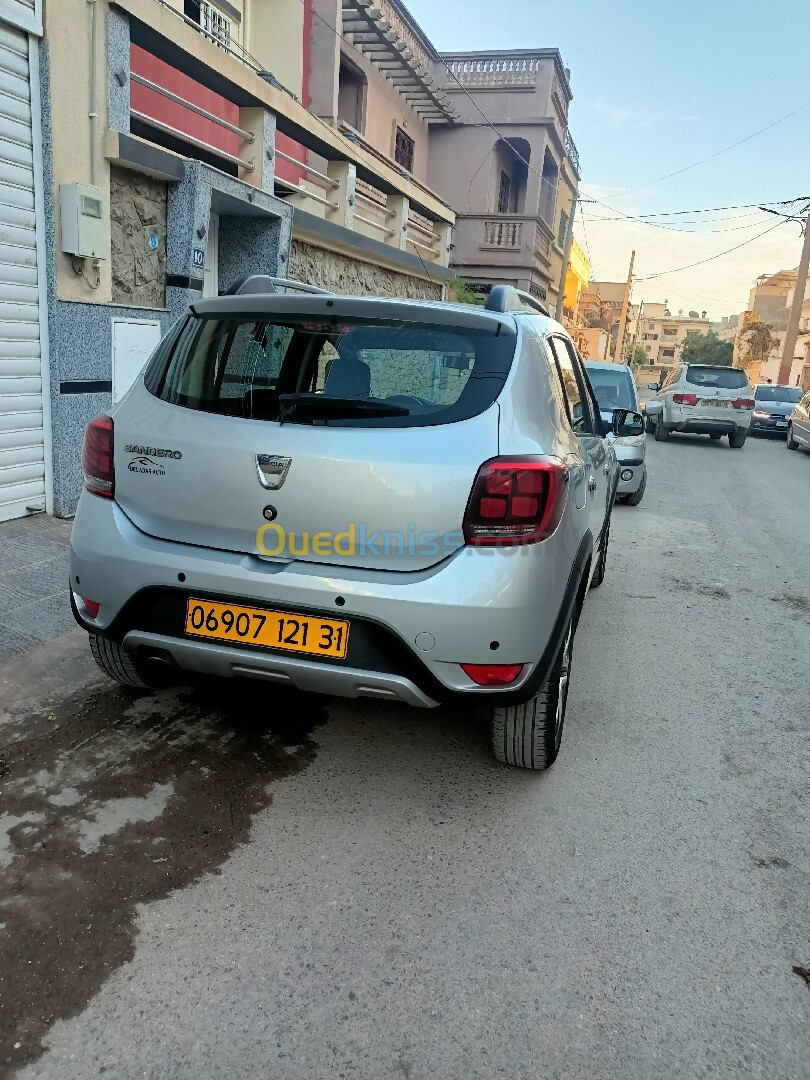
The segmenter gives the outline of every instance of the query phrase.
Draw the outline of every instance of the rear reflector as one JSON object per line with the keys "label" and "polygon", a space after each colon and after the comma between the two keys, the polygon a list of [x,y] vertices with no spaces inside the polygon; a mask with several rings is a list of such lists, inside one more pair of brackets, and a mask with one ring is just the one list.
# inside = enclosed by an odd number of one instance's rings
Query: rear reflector
{"label": "rear reflector", "polygon": [[742,398],[732,400],[732,405],[734,409],[743,410],[753,410],[756,402],[752,399]]}
{"label": "rear reflector", "polygon": [[568,487],[568,467],[557,458],[524,457],[504,457],[490,460],[482,465],[475,480],[462,524],[467,545],[507,546],[540,542],[550,537],[558,526],[564,510]]}
{"label": "rear reflector", "polygon": [[89,616],[94,619],[97,617],[100,609],[100,604],[89,599],[82,598],[82,605]]}
{"label": "rear reflector", "polygon": [[524,664],[493,665],[461,664],[462,668],[469,677],[476,683],[483,686],[505,686],[514,682],[523,670]]}
{"label": "rear reflector", "polygon": [[82,466],[86,490],[100,496],[110,498],[114,498],[114,463],[113,459],[114,425],[111,417],[103,415],[90,421],[86,426],[82,454]]}
{"label": "rear reflector", "polygon": [[698,400],[697,396],[693,394],[673,394],[673,403],[691,406],[696,405]]}

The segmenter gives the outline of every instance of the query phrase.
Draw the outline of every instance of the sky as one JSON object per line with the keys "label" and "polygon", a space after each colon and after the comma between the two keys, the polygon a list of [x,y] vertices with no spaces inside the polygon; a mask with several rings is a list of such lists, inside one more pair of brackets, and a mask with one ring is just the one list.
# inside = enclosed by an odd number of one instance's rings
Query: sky
{"label": "sky", "polygon": [[[743,311],[756,276],[798,266],[801,244],[801,228],[751,207],[725,210],[714,209],[810,196],[810,66],[807,61],[810,15],[806,0],[681,0],[672,3],[635,0],[576,0],[553,3],[531,0],[405,0],[410,11],[439,51],[557,47],[571,73],[572,100],[568,126],[580,154],[582,212],[577,214],[575,237],[592,260],[592,278],[617,281],[627,277],[631,249],[636,251],[633,300],[668,301],[671,311],[706,310],[713,320]],[[649,184],[739,141],[803,106],[808,107],[738,147],[669,179]],[[655,218],[657,227],[614,217],[711,208],[714,212]],[[749,240],[743,247],[706,264],[656,278],[650,276],[708,258]],[[783,210],[801,209],[803,203],[794,203]]]}

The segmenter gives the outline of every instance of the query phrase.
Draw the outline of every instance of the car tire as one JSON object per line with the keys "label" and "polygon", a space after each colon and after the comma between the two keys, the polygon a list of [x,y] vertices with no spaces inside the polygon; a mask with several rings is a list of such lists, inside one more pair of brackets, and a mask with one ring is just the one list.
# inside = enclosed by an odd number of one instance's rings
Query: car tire
{"label": "car tire", "polygon": [[712,441],[719,441],[722,437],[723,436],[719,433],[710,433],[710,436],[709,436]]}
{"label": "car tire", "polygon": [[661,421],[657,421],[655,428],[655,436],[654,434],[655,441],[666,441],[669,439],[670,431],[668,427]]}
{"label": "car tire", "polygon": [[643,473],[641,482],[636,491],[625,496],[624,499],[627,505],[636,506],[642,501],[645,491],[647,474],[645,469]]}
{"label": "car tire", "polygon": [[91,652],[95,661],[101,670],[112,679],[125,686],[141,689],[153,689],[154,685],[143,678],[131,656],[124,651],[121,645],[107,638],[96,635],[90,633],[89,640]]}
{"label": "car tire", "polygon": [[560,649],[544,686],[527,702],[521,705],[495,706],[491,712],[492,742],[494,755],[499,761],[512,766],[539,771],[547,769],[553,764],[559,753],[567,703],[576,620],[575,611],[567,626]]}
{"label": "car tire", "polygon": [[732,448],[740,448],[744,446],[747,436],[747,432],[738,433],[728,435],[729,443]]}
{"label": "car tire", "polygon": [[789,450],[799,450],[799,443],[794,440],[792,424],[789,423],[786,434],[786,445]]}
{"label": "car tire", "polygon": [[608,517],[605,527],[602,539],[600,543],[595,570],[590,585],[591,588],[598,588],[602,583],[606,574],[607,556],[609,543],[610,527],[610,520]]}
{"label": "car tire", "polygon": [[653,434],[655,429],[655,424],[652,418],[645,417],[645,434]]}

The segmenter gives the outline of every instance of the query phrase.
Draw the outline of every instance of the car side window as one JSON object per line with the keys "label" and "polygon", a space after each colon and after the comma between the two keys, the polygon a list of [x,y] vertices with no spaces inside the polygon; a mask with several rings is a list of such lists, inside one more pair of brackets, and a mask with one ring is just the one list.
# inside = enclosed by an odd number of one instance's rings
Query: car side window
{"label": "car side window", "polygon": [[555,370],[566,407],[569,421],[574,432],[580,435],[592,433],[594,429],[593,420],[583,376],[576,355],[564,339],[552,336],[547,339],[553,357]]}

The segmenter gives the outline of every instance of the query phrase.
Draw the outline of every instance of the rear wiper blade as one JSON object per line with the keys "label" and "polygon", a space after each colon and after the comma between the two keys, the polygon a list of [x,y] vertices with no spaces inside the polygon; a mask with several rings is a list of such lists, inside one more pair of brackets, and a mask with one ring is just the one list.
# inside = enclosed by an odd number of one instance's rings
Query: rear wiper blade
{"label": "rear wiper blade", "polygon": [[357,415],[367,417],[408,416],[411,411],[405,407],[373,398],[362,399],[335,397],[309,393],[286,393],[279,395],[280,414],[280,423],[293,415],[304,417],[349,417]]}

